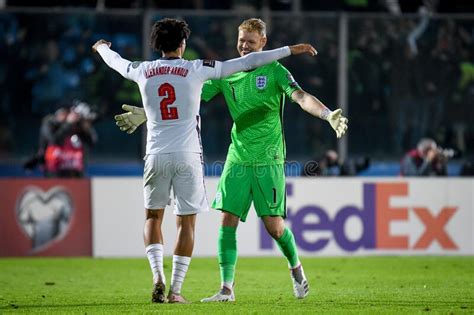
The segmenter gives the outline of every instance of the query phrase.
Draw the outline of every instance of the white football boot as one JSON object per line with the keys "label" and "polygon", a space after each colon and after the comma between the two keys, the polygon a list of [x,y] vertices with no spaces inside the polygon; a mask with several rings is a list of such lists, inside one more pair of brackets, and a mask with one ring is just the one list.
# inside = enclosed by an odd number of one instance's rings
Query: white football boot
{"label": "white football boot", "polygon": [[305,275],[304,272],[302,265],[300,264],[299,266],[293,269],[290,269],[291,278],[292,278],[294,294],[296,298],[301,299],[305,298],[309,293],[309,285]]}
{"label": "white football boot", "polygon": [[235,302],[235,300],[234,291],[227,288],[222,288],[218,293],[210,297],[201,299],[201,302],[206,302],[204,303],[211,302]]}

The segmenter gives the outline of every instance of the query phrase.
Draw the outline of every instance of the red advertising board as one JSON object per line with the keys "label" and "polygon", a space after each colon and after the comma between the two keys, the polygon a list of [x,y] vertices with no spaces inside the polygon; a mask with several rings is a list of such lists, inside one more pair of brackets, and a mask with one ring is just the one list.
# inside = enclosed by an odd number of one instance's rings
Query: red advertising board
{"label": "red advertising board", "polygon": [[91,256],[92,252],[91,217],[91,201],[90,180],[86,179],[0,179],[0,256]]}

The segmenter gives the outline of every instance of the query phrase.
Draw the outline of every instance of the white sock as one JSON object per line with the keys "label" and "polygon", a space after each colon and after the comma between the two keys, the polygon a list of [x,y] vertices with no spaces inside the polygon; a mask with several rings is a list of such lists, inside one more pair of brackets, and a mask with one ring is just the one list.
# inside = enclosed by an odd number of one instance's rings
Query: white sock
{"label": "white sock", "polygon": [[156,244],[151,244],[146,247],[146,252],[150,265],[151,269],[153,273],[153,277],[154,283],[157,283],[160,278],[165,285],[166,281],[163,269],[163,245],[158,243]]}
{"label": "white sock", "polygon": [[301,262],[299,260],[299,258],[295,266],[290,265],[289,261],[288,264],[288,268],[292,270],[298,268],[301,264]]}
{"label": "white sock", "polygon": [[191,257],[175,255],[173,255],[172,279],[171,282],[171,291],[176,294],[180,294],[181,292],[182,285],[188,269],[191,259]]}
{"label": "white sock", "polygon": [[222,282],[221,285],[221,287],[225,287],[231,291],[233,291],[233,282]]}

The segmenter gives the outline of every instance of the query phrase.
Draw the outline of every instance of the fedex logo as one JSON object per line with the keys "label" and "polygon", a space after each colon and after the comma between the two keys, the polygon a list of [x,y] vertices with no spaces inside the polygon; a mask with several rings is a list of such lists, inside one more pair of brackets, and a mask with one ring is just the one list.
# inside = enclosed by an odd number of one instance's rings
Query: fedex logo
{"label": "fedex logo", "polygon": [[[297,245],[306,251],[318,251],[324,249],[333,238],[327,237],[327,232],[331,233],[338,246],[346,251],[355,251],[359,249],[414,249],[418,250],[427,249],[435,240],[444,249],[454,250],[459,248],[446,230],[446,225],[456,212],[458,207],[444,206],[439,212],[435,213],[426,207],[415,205],[408,207],[393,207],[390,203],[390,197],[402,197],[408,195],[408,183],[399,182],[395,183],[369,183],[363,184],[363,203],[361,208],[350,205],[344,206],[338,209],[334,217],[330,218],[327,213],[322,207],[315,205],[307,205],[293,212],[289,207],[287,220],[292,229]],[[408,221],[411,210],[423,225],[423,231],[410,248],[409,241],[409,235],[399,234],[390,231],[390,223]],[[353,217],[358,217],[362,223],[362,233],[358,240],[350,239],[345,230],[346,221]],[[260,224],[260,249],[272,249],[275,243],[265,230],[264,225]],[[326,231],[326,236],[308,240],[303,234],[309,231]],[[317,222],[308,223],[304,220],[307,216],[318,217]],[[292,184],[287,184],[287,196],[293,196]]]}

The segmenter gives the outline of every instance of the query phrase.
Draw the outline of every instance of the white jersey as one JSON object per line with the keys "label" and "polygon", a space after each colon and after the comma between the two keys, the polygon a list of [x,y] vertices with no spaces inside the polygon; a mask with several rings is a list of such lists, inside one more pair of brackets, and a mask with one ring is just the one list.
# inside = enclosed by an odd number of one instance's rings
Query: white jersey
{"label": "white jersey", "polygon": [[133,62],[123,59],[105,44],[99,46],[97,50],[107,64],[128,79],[132,80],[138,84],[147,118],[147,125],[148,133],[147,137],[146,154],[168,153],[175,152],[202,152],[200,137],[200,118],[199,114],[201,90],[205,80],[222,78],[239,71],[249,70],[273,61],[291,55],[288,47],[257,53],[250,54],[244,57],[222,62],[211,60],[197,60],[189,61],[182,59],[161,59],[143,62]]}
{"label": "white jersey", "polygon": [[169,60],[160,59],[141,63],[135,62],[129,64],[126,75],[138,84],[147,118],[147,141],[146,154],[181,152],[201,152],[200,129],[200,119],[199,115],[201,91],[204,82],[210,77],[217,77],[220,72],[220,64],[213,61],[173,59]]}

